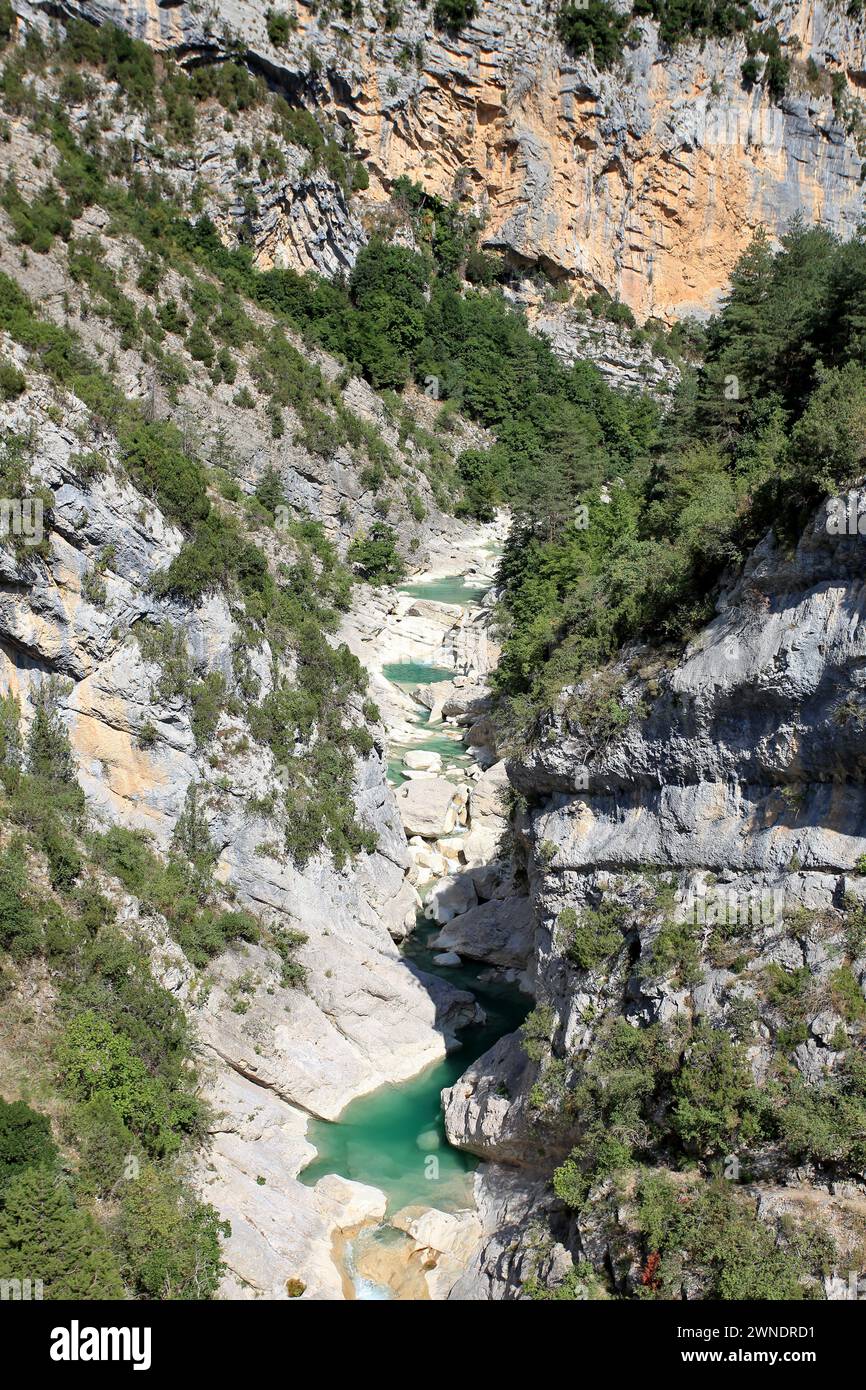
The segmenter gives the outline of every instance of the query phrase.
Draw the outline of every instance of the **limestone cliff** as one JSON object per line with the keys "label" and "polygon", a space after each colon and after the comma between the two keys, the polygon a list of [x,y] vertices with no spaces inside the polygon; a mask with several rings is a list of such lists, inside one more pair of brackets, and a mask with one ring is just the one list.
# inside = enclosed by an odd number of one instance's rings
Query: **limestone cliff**
{"label": "limestone cliff", "polygon": [[[534,751],[509,765],[510,780],[528,803],[518,828],[529,846],[541,1050],[515,1037],[502,1040],[445,1095],[449,1136],[497,1163],[479,1182],[488,1236],[452,1297],[513,1297],[527,1278],[540,1272],[555,1284],[573,1259],[608,1275],[619,1292],[633,1292],[643,1272],[633,1190],[610,1178],[594,1187],[577,1217],[569,1220],[543,1180],[576,1140],[581,1117],[557,1118],[557,1090],[564,1076],[595,1064],[612,1021],[622,1017],[637,1029],[707,1025],[741,1038],[758,1087],[785,1073],[808,1089],[815,1116],[821,1087],[843,1084],[846,1057],[862,1054],[866,957],[857,922],[866,894],[862,738],[864,631],[861,536],[855,528],[862,495],[856,492],[822,506],[792,555],[765,539],[718,605],[718,615],[675,663],[660,662],[644,649],[624,652],[620,672],[632,721],[624,734],[602,740],[563,706]],[[836,1244],[822,1278],[827,1297],[857,1298],[847,1271],[861,1268],[866,1241],[861,1174],[839,1175],[829,1150],[822,1157],[766,1142],[734,1171],[746,1201],[774,1231],[819,1213],[819,1230]],[[574,934],[603,902],[619,924],[596,956]],[[796,1004],[772,983],[794,978],[804,990]],[[683,1297],[704,1296],[699,1277],[684,1275]],[[556,1238],[538,1235],[543,1210]],[[838,515],[856,519],[839,535]]]}
{"label": "limestone cliff", "polygon": [[[117,22],[158,49],[192,63],[237,53],[291,101],[321,112],[345,128],[371,176],[370,190],[357,204],[370,213],[383,204],[395,179],[404,173],[447,198],[457,196],[484,216],[486,244],[506,251],[518,264],[539,264],[555,277],[569,276],[584,288],[604,287],[644,317],[667,319],[708,310],[718,300],[738,256],[759,225],[779,235],[797,212],[848,236],[859,222],[863,209],[860,93],[866,81],[864,22],[832,0],[795,0],[754,6],[758,26],[775,23],[793,70],[787,93],[774,105],[762,84],[748,89],[739,73],[746,55],[745,40],[683,42],[671,51],[660,45],[657,24],[643,17],[633,26],[623,60],[610,72],[599,73],[587,59],[572,60],[558,41],[548,0],[486,0],[458,37],[434,28],[430,9],[410,0],[397,8],[395,27],[387,29],[377,6],[364,6],[363,17],[347,22],[328,9],[297,3],[297,26],[275,46],[268,39],[265,2],[166,6],[66,0],[62,11]],[[256,234],[262,263],[312,264],[327,271],[351,260],[359,228],[344,208],[305,183],[271,197]]]}

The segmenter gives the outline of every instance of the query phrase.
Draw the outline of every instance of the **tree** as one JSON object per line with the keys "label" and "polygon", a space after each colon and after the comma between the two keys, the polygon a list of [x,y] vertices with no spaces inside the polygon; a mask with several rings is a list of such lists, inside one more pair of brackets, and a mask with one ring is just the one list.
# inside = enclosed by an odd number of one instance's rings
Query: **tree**
{"label": "tree", "polygon": [[362,577],[372,584],[397,584],[402,579],[405,571],[403,561],[396,548],[396,537],[393,529],[381,522],[375,522],[366,537],[356,537],[349,548],[348,559]]}
{"label": "tree", "polygon": [[47,678],[36,690],[34,701],[34,713],[27,741],[27,768],[30,774],[49,782],[76,785],[75,762],[67,731],[60,718],[58,710],[60,694],[60,687],[54,678]]}
{"label": "tree", "polygon": [[701,1023],[696,1030],[686,1058],[674,1082],[674,1127],[681,1141],[691,1151],[702,1154],[724,1151],[737,1139],[755,1138],[756,1122],[752,1109],[755,1095],[752,1075],[741,1048],[723,1032]]}
{"label": "tree", "polygon": [[162,1300],[190,1300],[211,1298],[217,1290],[224,1268],[219,1237],[228,1237],[232,1231],[229,1223],[221,1220],[212,1205],[202,1202],[171,1174],[147,1166],[128,1187],[121,1212],[119,1232],[125,1274],[130,1284],[144,1297]]}
{"label": "tree", "polygon": [[464,487],[463,509],[480,522],[493,521],[496,507],[501,500],[501,492],[497,477],[497,467],[493,451],[470,449],[463,452],[457,461],[457,470]]}
{"label": "tree", "polygon": [[557,16],[557,31],[564,45],[576,56],[590,55],[598,69],[609,68],[620,55],[629,17],[618,14],[615,9],[604,0],[589,0],[587,6],[568,2],[562,5]]}
{"label": "tree", "polygon": [[791,450],[799,477],[816,482],[823,492],[830,493],[861,478],[866,468],[866,372],[853,362],[840,369],[832,369],[824,373],[792,435]]}
{"label": "tree", "polygon": [[45,1298],[51,1300],[119,1300],[125,1297],[122,1280],[104,1233],[91,1216],[76,1207],[64,1182],[47,1166],[28,1169],[8,1184],[0,1217],[0,1279],[42,1280]]}
{"label": "tree", "polygon": [[0,1098],[0,1192],[23,1170],[35,1166],[52,1166],[56,1157],[56,1148],[51,1138],[50,1125],[46,1116],[36,1113],[21,1100],[9,1103]]}
{"label": "tree", "polygon": [[478,13],[478,0],[437,0],[434,9],[434,22],[437,27],[444,29],[451,33],[459,33]]}

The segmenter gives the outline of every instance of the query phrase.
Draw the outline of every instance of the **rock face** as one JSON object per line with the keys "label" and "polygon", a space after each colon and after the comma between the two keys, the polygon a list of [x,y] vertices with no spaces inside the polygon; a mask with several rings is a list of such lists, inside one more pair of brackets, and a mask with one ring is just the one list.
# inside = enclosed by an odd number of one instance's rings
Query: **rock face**
{"label": "rock face", "polygon": [[[784,1021],[766,988],[767,971],[808,979],[799,1034],[791,1043],[790,1062],[808,1087],[838,1075],[844,1052],[861,1048],[866,962],[862,940],[848,931],[846,914],[866,900],[866,882],[859,871],[866,853],[866,769],[860,733],[866,641],[861,535],[836,535],[829,515],[857,513],[858,493],[817,513],[793,554],[784,554],[767,539],[757,547],[738,583],[720,598],[717,615],[674,665],[660,673],[641,650],[624,654],[622,702],[637,712],[624,732],[604,749],[566,715],[556,717],[535,752],[509,767],[510,779],[533,809],[515,828],[529,841],[536,984],[549,1061],[531,1061],[517,1037],[503,1038],[444,1095],[450,1141],[518,1171],[503,1189],[495,1168],[481,1168],[478,1179],[486,1235],[454,1297],[519,1297],[512,1264],[502,1267],[502,1235],[522,1180],[528,1191],[570,1148],[567,1125],[545,1129],[543,1105],[532,1112],[530,1098],[546,1069],[593,1055],[606,1024],[621,1016],[634,1026],[707,1023],[733,1033],[746,1027],[748,1063],[758,1086],[770,1075]],[[866,1212],[861,1184],[823,1178],[819,1169],[767,1152],[743,1195],[769,1225],[810,1213],[840,1251],[824,1290],[832,1297],[849,1297],[844,1269],[866,1240]],[[641,1268],[623,1254],[636,1230],[634,1207],[603,1184],[592,1193],[568,1242],[573,1257],[610,1271],[621,1292],[633,1289]],[[570,931],[601,903],[615,906],[623,937],[609,959],[580,970],[569,947]],[[695,924],[693,968],[653,965],[655,944],[669,922]],[[494,905],[488,903],[447,924],[436,943],[464,955],[472,921]],[[846,1006],[834,984],[845,961],[853,1003]],[[528,1249],[528,1222],[520,1217],[509,1250]],[[658,694],[646,694],[650,669]]]}
{"label": "rock face", "polygon": [[[314,106],[350,128],[371,175],[368,205],[382,198],[403,173],[445,197],[462,196],[486,216],[485,241],[515,258],[619,296],[640,315],[666,319],[711,308],[728,279],[732,265],[759,225],[779,234],[798,211],[844,235],[852,233],[862,214],[861,153],[834,113],[830,78],[838,73],[848,100],[856,99],[866,77],[863,21],[828,0],[794,0],[754,6],[759,26],[775,23],[793,61],[788,94],[774,106],[762,85],[747,89],[739,72],[747,54],[743,39],[660,46],[657,24],[641,17],[620,66],[600,75],[587,59],[571,59],[557,40],[547,0],[487,0],[458,37],[434,29],[429,7],[407,0],[390,32],[373,16],[347,22],[299,3],[297,29],[279,49],[267,40],[264,0],[249,4],[228,0],[215,14],[188,3],[159,7],[67,0],[65,11],[118,22],[162,51],[178,51],[187,61],[219,57],[237,37],[248,63],[294,100]],[[351,260],[358,232],[341,208],[337,216],[316,191],[295,186],[260,227],[259,253],[264,263],[294,263],[309,226],[323,266]],[[825,73],[817,82],[806,70],[811,56]]]}
{"label": "rock face", "polygon": [[[414,918],[417,898],[406,876],[411,862],[381,756],[375,750],[356,764],[355,795],[359,815],[378,834],[378,848],[340,871],[324,853],[299,870],[275,838],[267,797],[279,778],[270,751],[256,742],[241,706],[226,706],[209,745],[220,752],[210,763],[202,758],[185,697],[159,695],[161,668],[135,636],[144,623],[181,632],[196,673],[221,672],[231,690],[237,626],[225,600],[214,596],[191,610],[153,596],[147,581],[178,553],[184,537],[124,478],[112,441],[100,438],[106,469],[93,478],[81,474],[81,448],[93,427],[90,413],[71,396],[59,421],[53,389],[29,367],[27,391],[4,409],[4,425],[14,433],[33,428],[40,442],[32,467],[32,484],[50,489],[54,498],[46,558],[27,559],[5,548],[0,555],[0,691],[18,696],[27,725],[36,689],[51,675],[68,682],[60,709],[96,821],[147,830],[161,849],[168,847],[189,786],[195,781],[210,837],[219,852],[215,875],[267,924],[305,933],[300,955],[309,983],[304,991],[282,985],[280,958],[261,944],[229,950],[210,965],[210,991],[191,988],[187,961],[170,941],[171,988],[180,990],[204,1052],[207,1094],[216,1116],[212,1143],[203,1155],[200,1182],[234,1232],[226,1245],[226,1296],[287,1298],[286,1281],[303,1277],[309,1298],[341,1297],[340,1278],[331,1258],[332,1233],[357,1223],[357,1193],[347,1192],[348,1210],[340,1213],[340,1192],[311,1191],[296,1180],[313,1151],[304,1136],[308,1114],[334,1119],[351,1099],[389,1081],[406,1079],[456,1045],[455,1031],[479,1017],[473,997],[404,963],[393,941]],[[264,695],[279,674],[265,649],[248,650]],[[108,554],[98,594],[86,581],[99,557]]]}

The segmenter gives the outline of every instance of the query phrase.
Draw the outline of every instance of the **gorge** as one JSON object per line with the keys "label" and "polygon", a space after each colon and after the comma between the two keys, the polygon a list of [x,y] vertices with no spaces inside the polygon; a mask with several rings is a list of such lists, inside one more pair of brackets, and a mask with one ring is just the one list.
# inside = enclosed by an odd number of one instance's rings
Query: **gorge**
{"label": "gorge", "polygon": [[866,632],[861,544],[866,526],[866,242],[863,235],[866,43],[860,4],[799,0],[773,5],[471,0],[223,5],[0,1],[0,1280],[45,1277],[46,1300],[208,1303],[564,1301],[615,1305],[625,1322],[634,1303],[857,1301],[866,1260]]}

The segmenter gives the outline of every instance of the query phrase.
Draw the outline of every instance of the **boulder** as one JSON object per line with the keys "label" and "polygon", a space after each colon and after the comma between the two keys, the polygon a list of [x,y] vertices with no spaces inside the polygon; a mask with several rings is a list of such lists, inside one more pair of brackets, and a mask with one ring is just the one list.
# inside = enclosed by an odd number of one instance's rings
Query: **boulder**
{"label": "boulder", "polygon": [[458,916],[452,916],[431,943],[442,950],[455,951],[462,956],[505,967],[525,968],[533,943],[532,915],[528,897],[514,897],[506,899],[488,901],[472,908]]}
{"label": "boulder", "polygon": [[430,750],[411,749],[404,754],[402,760],[403,766],[409,769],[417,771],[440,772],[442,765],[442,758],[440,753]]}
{"label": "boulder", "polygon": [[459,860],[462,853],[465,837],[463,834],[441,839],[436,842],[436,848],[445,859],[454,861]]}
{"label": "boulder", "polygon": [[461,846],[464,859],[467,865],[476,866],[483,866],[496,856],[501,832],[489,825],[473,825],[470,829],[468,834],[463,837]]}
{"label": "boulder", "polygon": [[431,892],[426,911],[436,922],[444,925],[456,917],[465,914],[478,903],[471,875],[463,873],[447,876],[439,881]]}
{"label": "boulder", "polygon": [[445,967],[455,967],[461,965],[461,959],[459,955],[454,952],[442,952],[433,957],[433,963],[438,966]]}
{"label": "boulder", "polygon": [[340,1229],[348,1229],[369,1222],[378,1222],[384,1217],[387,1206],[386,1194],[375,1187],[346,1179],[335,1174],[329,1174],[319,1179],[313,1188],[322,1214]]}
{"label": "boulder", "polygon": [[403,784],[396,790],[396,800],[400,816],[407,835],[419,835],[426,839],[437,839],[450,833],[458,821],[458,807],[455,803],[455,787],[444,778],[431,777],[422,781],[411,781]]}
{"label": "boulder", "polygon": [[497,825],[503,824],[507,818],[507,799],[509,784],[505,761],[501,759],[486,771],[477,779],[472,787],[470,797],[470,813],[473,825],[493,823]]}
{"label": "boulder", "polygon": [[444,856],[427,842],[422,842],[421,846],[410,846],[410,853],[417,866],[430,870],[433,875],[438,877],[446,873],[447,868]]}

